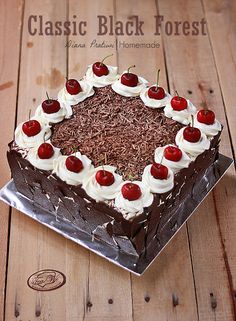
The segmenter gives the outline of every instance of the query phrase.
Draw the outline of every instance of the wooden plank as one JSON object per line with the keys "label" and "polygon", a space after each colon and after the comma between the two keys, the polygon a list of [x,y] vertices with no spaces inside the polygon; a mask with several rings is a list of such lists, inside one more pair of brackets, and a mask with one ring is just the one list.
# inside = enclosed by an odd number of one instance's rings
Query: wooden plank
{"label": "wooden plank", "polygon": [[[208,1],[202,1],[207,21],[208,30],[217,70],[222,95],[225,107],[228,128],[230,135],[232,152],[235,160],[235,155],[236,133],[234,121],[235,117],[234,90],[236,83],[236,66],[235,62],[236,58],[236,45],[235,38],[236,26],[235,22],[236,6],[235,0],[226,4],[210,0]],[[235,259],[236,255],[235,242],[236,216],[235,218],[235,192],[236,188],[235,177],[235,173],[232,167],[231,171],[223,181],[225,193],[221,193],[220,189],[216,189],[214,196],[216,203],[217,222],[219,226],[219,230],[221,239],[221,243],[224,253],[224,260],[228,278],[234,312],[234,316],[236,316],[236,303],[235,299],[236,279],[236,263]],[[219,214],[224,212],[224,216]]]}
{"label": "wooden plank", "polygon": [[[81,278],[82,273],[76,273],[85,267],[87,263],[82,257],[74,256],[73,258],[68,255],[75,245],[68,241],[58,235],[14,210],[12,215],[7,288],[6,303],[6,320],[36,320],[40,318],[46,320],[65,320],[68,314],[74,313],[66,308],[65,302],[66,294],[69,293],[68,301],[72,300],[70,295],[74,295],[78,302],[78,296],[83,296],[83,291],[86,281],[86,274]],[[21,62],[17,123],[23,120],[27,119],[30,108],[34,109],[41,101],[45,96],[46,89],[52,97],[54,96],[64,82],[64,78],[66,74],[66,50],[64,49],[66,39],[64,37],[38,36],[40,35],[30,36],[28,32],[28,18],[31,14],[42,15],[45,20],[66,20],[67,9],[65,1],[46,1],[42,2],[36,1],[26,1],[25,4]],[[67,276],[67,285],[53,292],[38,293],[30,289],[27,285],[27,279],[32,273],[45,268],[52,268],[61,271]],[[78,289],[74,287],[74,281],[81,285]],[[83,301],[79,306],[82,316],[83,310]],[[71,261],[76,262],[77,270],[74,265],[70,265]]]}
{"label": "wooden plank", "polygon": [[236,137],[235,124],[236,112],[234,98],[233,94],[236,87],[236,62],[235,64],[236,54],[235,52],[236,48],[235,36],[236,28],[235,20],[236,8],[236,1],[231,1],[226,3],[218,0],[202,0],[203,8],[207,21],[208,30],[218,74],[222,94],[225,105],[226,113],[233,146],[236,146]]}
{"label": "wooden plank", "polygon": [[[97,320],[101,321],[110,320],[111,315],[116,321],[128,320],[133,320],[132,315],[132,309],[131,290],[130,277],[129,273],[117,267],[94,254],[90,252],[89,257],[89,265],[86,296],[86,308],[84,314],[84,320],[92,321]],[[82,43],[86,43],[86,48],[69,48],[68,57],[69,64],[68,73],[70,77],[74,77],[78,79],[83,76],[88,65],[94,62],[102,59],[113,52],[114,56],[108,59],[107,64],[116,65],[117,56],[116,55],[116,48],[102,48],[90,47],[94,39],[98,43],[105,41],[110,44],[114,44],[115,40],[115,36],[97,36],[97,15],[102,14],[107,16],[114,15],[114,11],[113,2],[106,0],[102,2],[102,11],[100,1],[78,1],[74,0],[69,2],[69,16],[71,21],[75,13],[78,21],[85,20],[88,26],[86,36],[80,37],[77,36],[68,38],[73,42]]]}
{"label": "wooden plank", "polygon": [[[191,263],[186,227],[184,227],[181,231],[165,250],[162,254],[145,273],[141,278],[132,277],[132,288],[134,321],[151,320],[198,320],[195,297]],[[118,51],[118,56],[119,66],[121,71],[125,69],[130,65],[135,64],[136,66],[135,71],[154,83],[155,81],[157,68],[161,68],[161,84],[167,89],[167,76],[165,70],[165,63],[161,37],[153,37],[153,33],[155,29],[153,16],[157,10],[155,2],[151,0],[143,2],[132,1],[128,1],[116,1],[116,21],[120,20],[124,21],[133,15],[138,15],[139,19],[144,21],[143,36],[126,36],[118,37],[118,41],[129,43],[153,43],[154,41],[160,44],[160,48],[153,49],[145,48],[126,48],[120,47]],[[173,306],[173,302],[172,295],[179,303],[176,307]]]}
{"label": "wooden plank", "polygon": [[189,251],[185,246],[187,238],[186,228],[184,226],[182,229],[164,250],[145,273],[141,278],[133,277],[133,296],[135,320],[141,321],[144,320],[179,320],[183,321],[192,320],[198,320],[197,310],[191,268],[191,263],[189,259]]}
{"label": "wooden plank", "polygon": [[[0,165],[1,169],[0,186],[1,187],[10,179],[10,173],[6,160],[7,142],[11,141],[15,122],[16,99],[17,93],[18,69],[20,42],[21,28],[22,1],[0,1],[0,37],[1,41],[0,58],[0,99],[2,108],[1,117],[1,122],[6,126],[1,126],[0,141]],[[6,263],[8,244],[9,214],[9,207],[1,202],[0,207],[1,220],[0,229],[0,251],[1,255],[0,266],[0,320],[3,320],[4,308],[5,283]],[[14,43],[14,51],[12,47]]]}
{"label": "wooden plank", "polygon": [[[199,317],[200,320],[235,320],[235,310],[233,290],[235,275],[235,248],[233,240],[235,239],[235,215],[234,207],[235,197],[232,193],[235,189],[234,171],[232,169],[227,176],[221,181],[190,221],[188,225],[197,297]],[[216,112],[217,117],[226,126],[222,136],[221,151],[228,155],[232,155],[220,88],[218,83],[217,72],[208,36],[170,36],[164,35],[164,42],[169,76],[172,90],[176,87],[182,95],[188,96],[199,108],[203,102]],[[176,2],[159,0],[159,8],[166,21],[185,21],[200,20],[205,16],[200,2],[184,1]]]}

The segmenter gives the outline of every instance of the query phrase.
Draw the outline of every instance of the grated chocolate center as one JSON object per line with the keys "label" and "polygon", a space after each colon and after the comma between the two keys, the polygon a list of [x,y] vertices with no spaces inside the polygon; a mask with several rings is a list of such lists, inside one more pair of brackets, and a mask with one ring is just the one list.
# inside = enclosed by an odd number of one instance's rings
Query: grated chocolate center
{"label": "grated chocolate center", "polygon": [[163,109],[153,109],[145,106],[139,97],[124,97],[115,93],[110,86],[105,86],[107,87],[95,89],[95,95],[73,107],[73,117],[58,124],[54,125],[52,139],[53,145],[62,149],[62,154],[70,154],[76,146],[81,153],[87,155],[92,161],[95,166],[106,164],[112,165],[117,167],[119,173],[126,179],[140,179],[145,166],[154,161],[154,152],[157,147],[176,142],[175,138],[177,131],[184,126],[164,116]]}

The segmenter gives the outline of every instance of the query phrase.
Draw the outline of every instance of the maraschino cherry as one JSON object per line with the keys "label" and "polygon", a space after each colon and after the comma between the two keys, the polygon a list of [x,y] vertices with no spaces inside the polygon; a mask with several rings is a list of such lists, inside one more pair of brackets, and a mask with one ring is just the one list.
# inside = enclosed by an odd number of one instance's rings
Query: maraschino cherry
{"label": "maraschino cherry", "polygon": [[210,125],[214,124],[215,120],[215,113],[213,111],[209,110],[200,110],[197,114],[197,118],[198,122],[203,123],[209,125]]}
{"label": "maraschino cherry", "polygon": [[66,89],[68,93],[72,95],[76,95],[80,93],[82,90],[82,89],[79,82],[75,79],[67,79],[66,84]]}
{"label": "maraschino cherry", "polygon": [[160,100],[164,98],[165,98],[165,90],[163,88],[159,86],[159,77],[160,69],[158,69],[157,76],[157,81],[156,86],[153,86],[148,89],[148,97],[153,99]]}
{"label": "maraschino cherry", "polygon": [[199,141],[201,137],[201,133],[199,129],[194,127],[188,126],[184,129],[183,134],[184,139],[188,141],[189,142],[195,143]]}
{"label": "maraschino cherry", "polygon": [[168,168],[164,165],[163,165],[160,163],[158,163],[154,162],[151,167],[151,168],[150,172],[152,176],[156,179],[158,179],[162,180],[167,179],[168,175]]}
{"label": "maraschino cherry", "polygon": [[45,94],[47,94],[47,98],[42,104],[42,108],[45,113],[50,114],[55,113],[59,111],[61,107],[60,108],[60,103],[56,100],[50,99],[48,95],[48,93]]}
{"label": "maraschino cherry", "polygon": [[126,183],[122,186],[121,191],[122,194],[124,198],[130,201],[132,201],[136,200],[140,198],[142,194],[140,187],[137,184],[133,183],[129,182],[131,183]]}
{"label": "maraschino cherry", "polygon": [[176,162],[180,161],[180,160],[182,157],[182,152],[178,147],[172,146],[167,146],[164,150],[164,157],[168,160]]}
{"label": "maraschino cherry", "polygon": [[36,120],[29,120],[25,122],[24,122],[22,126],[22,129],[24,133],[25,134],[29,137],[35,136],[36,135],[41,131],[41,127],[40,123]]}
{"label": "maraschino cherry", "polygon": [[104,60],[108,58],[109,57],[113,56],[113,54],[111,54],[107,56],[100,62],[96,62],[92,65],[92,69],[94,74],[99,77],[108,75],[109,73],[109,71],[107,65],[104,64]]}
{"label": "maraschino cherry", "polygon": [[129,72],[131,68],[133,68],[136,66],[134,65],[128,68],[127,72],[122,74],[121,79],[121,83],[126,86],[130,87],[134,87],[138,85],[138,76],[135,74]]}
{"label": "maraschino cherry", "polygon": [[188,104],[186,99],[182,97],[181,98],[176,90],[176,96],[174,96],[171,100],[171,104],[172,108],[176,111],[180,111],[186,109],[187,109]]}
{"label": "maraschino cherry", "polygon": [[97,171],[96,175],[95,176],[97,182],[102,186],[109,186],[113,184],[115,180],[113,173],[110,172],[102,169],[102,170]]}
{"label": "maraschino cherry", "polygon": [[81,172],[81,171],[83,168],[83,164],[81,160],[77,157],[73,155],[66,157],[66,161],[65,164],[67,169],[72,172],[77,173]]}
{"label": "maraschino cherry", "polygon": [[193,115],[192,118],[192,126],[189,126],[185,127],[185,128],[183,132],[183,138],[187,141],[193,143],[199,142],[199,141],[201,137],[201,132],[197,127],[196,129],[193,125]]}
{"label": "maraschino cherry", "polygon": [[47,143],[43,143],[39,146],[38,151],[38,155],[40,159],[49,159],[53,156],[54,152],[53,146],[51,144]]}

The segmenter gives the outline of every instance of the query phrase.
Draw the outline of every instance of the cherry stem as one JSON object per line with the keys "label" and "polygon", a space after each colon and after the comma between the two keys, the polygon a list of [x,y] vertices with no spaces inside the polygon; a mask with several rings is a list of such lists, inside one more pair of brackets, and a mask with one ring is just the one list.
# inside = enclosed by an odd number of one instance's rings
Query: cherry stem
{"label": "cherry stem", "polygon": [[180,98],[179,94],[177,90],[175,90],[175,92],[178,97],[179,98]]}
{"label": "cherry stem", "polygon": [[127,73],[129,73],[130,69],[135,67],[137,66],[133,65],[131,66],[127,69]]}
{"label": "cherry stem", "polygon": [[51,100],[52,99],[50,99],[47,91],[46,90],[46,95],[49,102],[50,104]]}
{"label": "cherry stem", "polygon": [[100,64],[101,65],[102,65],[106,58],[107,59],[109,57],[113,56],[113,54],[111,54],[109,55],[104,58],[103,59]]}
{"label": "cherry stem", "polygon": [[160,69],[158,69],[157,74],[157,79],[156,88],[158,88],[159,80]]}
{"label": "cherry stem", "polygon": [[29,115],[28,116],[30,121],[31,115],[31,109],[29,109]]}
{"label": "cherry stem", "polygon": [[129,174],[128,177],[131,181],[133,179],[133,175],[131,174]]}
{"label": "cherry stem", "polygon": [[65,77],[66,81],[68,81],[68,77]]}
{"label": "cherry stem", "polygon": [[74,146],[72,148],[72,152],[76,153],[78,151],[78,147]]}
{"label": "cherry stem", "polygon": [[194,117],[195,116],[191,115],[191,127],[194,127]]}

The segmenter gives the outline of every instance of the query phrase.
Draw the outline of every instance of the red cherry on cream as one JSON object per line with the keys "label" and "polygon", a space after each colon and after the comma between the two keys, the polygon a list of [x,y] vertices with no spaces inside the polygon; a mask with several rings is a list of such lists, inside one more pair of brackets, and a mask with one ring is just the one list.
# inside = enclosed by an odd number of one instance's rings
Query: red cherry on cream
{"label": "red cherry on cream", "polygon": [[24,122],[22,126],[22,129],[24,133],[25,134],[29,137],[35,136],[36,135],[41,131],[41,127],[40,123],[36,120],[30,120],[25,122]]}
{"label": "red cherry on cream", "polygon": [[95,176],[97,182],[102,186],[109,186],[113,184],[115,180],[113,173],[110,172],[105,170],[101,170],[97,171],[97,172]]}
{"label": "red cherry on cream", "polygon": [[177,95],[172,98],[171,100],[171,104],[172,108],[176,111],[179,111],[187,109],[188,104],[186,99],[182,97],[180,97],[176,91]]}
{"label": "red cherry on cream", "polygon": [[81,160],[77,157],[73,155],[66,157],[66,161],[65,164],[67,169],[72,172],[77,173],[81,172],[81,171],[83,168],[83,164]]}
{"label": "red cherry on cream", "polygon": [[128,68],[127,72],[122,74],[121,79],[121,83],[126,86],[131,87],[136,87],[138,84],[138,76],[135,74],[129,72],[130,69],[136,66],[134,65]]}
{"label": "red cherry on cream", "polygon": [[197,114],[197,118],[198,122],[203,123],[209,125],[210,125],[214,124],[215,120],[215,113],[213,111],[209,110],[200,110]]}
{"label": "red cherry on cream", "polygon": [[165,91],[161,86],[160,88],[158,84],[159,82],[159,77],[160,69],[158,69],[157,76],[157,82],[156,86],[153,86],[148,89],[148,97],[153,99],[160,100],[164,98],[165,98]]}
{"label": "red cherry on cream", "polygon": [[92,67],[93,71],[94,74],[99,77],[103,76],[108,75],[109,71],[107,66],[104,64],[100,62],[95,62]]}
{"label": "red cherry on cream", "polygon": [[167,179],[168,175],[168,168],[164,165],[157,163],[154,162],[151,167],[151,170],[150,171],[152,176],[156,179],[160,179],[162,180]]}
{"label": "red cherry on cream", "polygon": [[80,93],[82,90],[82,89],[79,83],[76,79],[68,79],[66,82],[66,89],[68,93],[72,95],[76,95]]}
{"label": "red cherry on cream", "polygon": [[93,73],[98,77],[105,76],[109,74],[109,72],[108,67],[104,64],[104,60],[111,56],[113,56],[113,54],[107,56],[100,62],[95,62],[92,66]]}
{"label": "red cherry on cream", "polygon": [[54,152],[53,146],[51,144],[47,143],[43,143],[39,146],[38,151],[38,155],[40,159],[49,159],[53,156]]}
{"label": "red cherry on cream", "polygon": [[183,137],[186,141],[190,142],[195,143],[199,141],[201,137],[201,131],[197,128],[189,126],[185,127],[185,128],[183,132]]}
{"label": "red cherry on cream", "polygon": [[121,192],[124,198],[130,201],[132,201],[136,200],[140,198],[142,194],[140,187],[137,184],[133,183],[126,183],[122,186],[121,191]]}
{"label": "red cherry on cream", "polygon": [[178,147],[172,146],[167,146],[164,150],[164,157],[168,160],[176,162],[180,161],[180,160],[182,157],[182,152]]}
{"label": "red cherry on cream", "polygon": [[165,92],[163,88],[158,86],[153,86],[148,89],[148,97],[153,99],[160,100],[164,98],[165,98]]}
{"label": "red cherry on cream", "polygon": [[50,99],[47,93],[47,100],[43,101],[42,106],[43,111],[48,114],[50,114],[55,113],[59,111],[61,107],[60,108],[60,103],[56,100]]}

